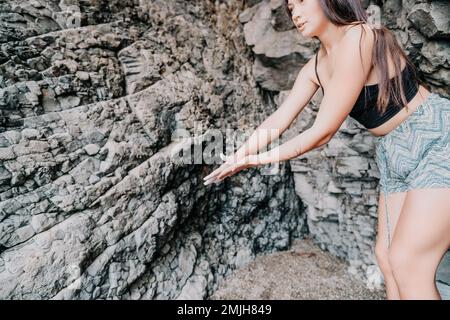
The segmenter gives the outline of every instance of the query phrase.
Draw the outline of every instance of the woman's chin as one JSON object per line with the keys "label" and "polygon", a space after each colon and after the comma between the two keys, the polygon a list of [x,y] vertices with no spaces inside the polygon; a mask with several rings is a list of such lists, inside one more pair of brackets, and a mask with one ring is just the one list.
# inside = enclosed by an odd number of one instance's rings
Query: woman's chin
{"label": "woman's chin", "polygon": [[298,30],[298,31],[302,36],[306,38],[310,38],[310,36],[309,32],[308,32],[304,30]]}
{"label": "woman's chin", "polygon": [[303,27],[305,28],[297,28],[297,31],[305,37],[309,37],[309,31],[308,33],[307,28]]}

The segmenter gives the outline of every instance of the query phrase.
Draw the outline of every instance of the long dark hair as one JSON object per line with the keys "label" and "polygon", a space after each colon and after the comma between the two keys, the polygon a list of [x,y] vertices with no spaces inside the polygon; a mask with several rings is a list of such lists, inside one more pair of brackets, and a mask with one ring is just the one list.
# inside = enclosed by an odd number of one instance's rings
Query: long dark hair
{"label": "long dark hair", "polygon": [[[396,39],[394,34],[383,25],[373,29],[375,40],[372,55],[372,65],[377,71],[378,77],[380,80],[378,84],[379,89],[377,100],[377,108],[380,113],[384,113],[392,96],[394,103],[406,106],[407,102],[402,84],[401,56],[406,62],[405,67],[410,67],[412,80],[424,84],[418,77],[416,68],[407,55],[403,51]],[[363,24],[368,22],[367,14],[362,5],[362,0],[318,0],[324,13],[331,23],[338,25],[354,25]],[[387,54],[391,55],[395,68],[395,73],[398,75],[394,81],[393,87],[389,78]],[[287,6],[289,0],[285,0],[285,8],[288,15],[292,21],[292,14]],[[362,63],[361,44],[361,39],[363,35],[361,33],[360,44],[360,54]]]}

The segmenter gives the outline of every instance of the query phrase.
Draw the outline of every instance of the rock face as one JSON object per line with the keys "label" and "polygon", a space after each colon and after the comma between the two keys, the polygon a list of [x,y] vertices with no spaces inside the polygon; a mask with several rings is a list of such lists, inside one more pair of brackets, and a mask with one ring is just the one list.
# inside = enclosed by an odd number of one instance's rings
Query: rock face
{"label": "rock face", "polygon": [[237,19],[242,3],[238,1],[228,3],[169,1],[69,1],[19,0],[0,3],[1,76],[0,81],[0,298],[6,299],[200,299],[209,296],[223,277],[259,254],[289,248],[292,239],[306,235],[305,218],[288,164],[281,164],[279,175],[264,175],[259,167],[245,171],[221,184],[204,186],[202,179],[214,166],[203,162],[177,162],[179,152],[192,149],[202,151],[208,135],[197,135],[206,139],[174,138],[178,129],[194,137],[199,127],[212,129],[235,128],[250,130],[273,110],[275,104],[268,104],[260,93],[252,74],[251,52],[244,43],[242,25]]}
{"label": "rock face", "polygon": [[[350,262],[352,272],[378,284],[378,275],[373,250],[375,238],[378,172],[373,157],[374,139],[349,118],[328,145],[289,162],[281,163],[277,174],[270,174],[262,167],[245,170],[217,185],[204,186],[202,178],[217,166],[203,162],[179,162],[179,153],[201,152],[212,137],[203,130],[216,128],[221,141],[226,127],[250,132],[277,108],[291,87],[298,71],[317,49],[318,43],[301,37],[284,14],[279,1],[237,0],[218,1],[148,0],[11,0],[0,3],[0,299],[201,299],[212,295],[222,278],[260,254],[289,248],[292,240],[310,234],[321,247]],[[380,8],[384,21],[395,32],[434,91],[448,96],[449,62],[447,1],[385,1]],[[311,125],[320,102],[319,91],[311,103],[283,136],[281,142]],[[178,138],[180,130],[189,136]]]}

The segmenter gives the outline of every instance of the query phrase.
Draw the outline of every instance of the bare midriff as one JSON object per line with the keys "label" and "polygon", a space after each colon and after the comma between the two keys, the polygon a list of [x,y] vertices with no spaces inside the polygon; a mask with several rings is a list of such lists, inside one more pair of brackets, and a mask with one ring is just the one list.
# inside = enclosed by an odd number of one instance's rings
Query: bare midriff
{"label": "bare midriff", "polygon": [[421,105],[431,92],[421,85],[420,85],[417,93],[413,99],[408,103],[406,107],[402,108],[397,114],[381,125],[375,128],[369,129],[367,130],[376,136],[382,136],[388,134],[389,132],[397,127],[405,120]]}

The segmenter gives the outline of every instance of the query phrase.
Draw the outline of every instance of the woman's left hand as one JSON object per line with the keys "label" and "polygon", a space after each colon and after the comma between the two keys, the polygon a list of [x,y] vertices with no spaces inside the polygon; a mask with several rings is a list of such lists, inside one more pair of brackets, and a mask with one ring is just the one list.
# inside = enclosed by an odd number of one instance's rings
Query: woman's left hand
{"label": "woman's left hand", "polygon": [[215,182],[219,182],[232,175],[238,173],[238,172],[247,168],[257,166],[257,162],[255,160],[252,156],[248,156],[236,161],[231,160],[231,159],[223,163],[222,165],[207,176],[203,179],[205,180],[204,185],[207,185]]}

